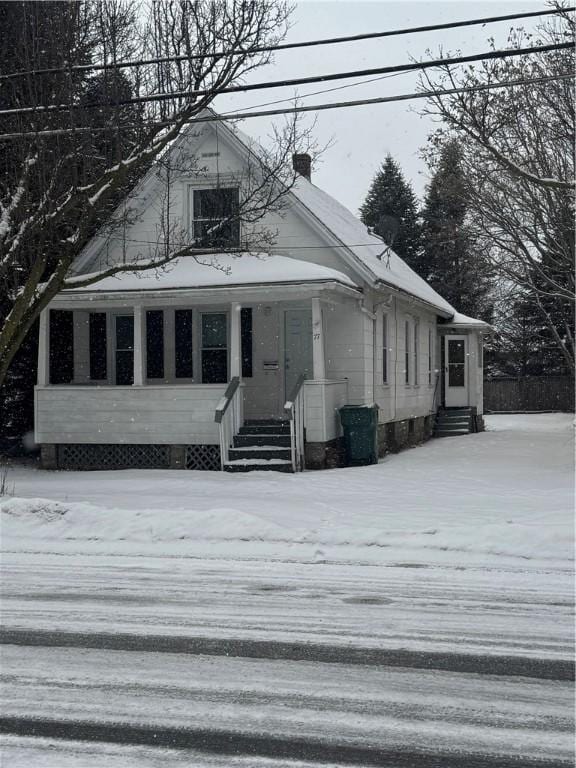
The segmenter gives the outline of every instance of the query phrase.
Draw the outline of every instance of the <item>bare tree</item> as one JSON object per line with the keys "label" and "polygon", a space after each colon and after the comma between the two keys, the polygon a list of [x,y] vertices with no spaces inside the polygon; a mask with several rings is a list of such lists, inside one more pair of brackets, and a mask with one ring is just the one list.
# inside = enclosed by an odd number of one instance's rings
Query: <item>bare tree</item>
{"label": "bare tree", "polygon": [[[285,33],[290,9],[285,0],[150,0],[145,15],[133,0],[92,0],[86,3],[27,3],[25,64],[10,68],[4,59],[4,68],[32,70],[78,63],[114,64],[129,58],[144,61],[154,58],[162,61],[123,69],[108,69],[89,77],[71,70],[47,76],[29,76],[7,80],[0,95],[1,106],[34,106],[31,112],[0,115],[0,133],[18,133],[17,140],[0,142],[3,172],[0,186],[0,386],[16,351],[41,311],[61,288],[88,283],[77,278],[70,282],[70,268],[83,246],[116,210],[109,236],[117,236],[133,214],[128,210],[119,215],[118,204],[160,157],[156,172],[174,176],[180,170],[170,150],[184,127],[209,106],[219,90],[243,78],[248,72],[269,62],[271,55],[257,50],[280,41]],[[255,148],[236,216],[249,224],[257,245],[272,236],[256,226],[268,209],[281,207],[282,199],[293,178],[287,170],[289,154],[305,145],[310,134],[300,135],[294,121],[277,135],[276,149],[268,153]],[[169,219],[170,197],[163,201],[168,210],[157,244],[138,253],[136,263],[103,263],[100,278],[123,271],[157,268],[184,254],[201,255],[215,251],[204,243],[190,243]],[[50,49],[38,44],[51,13],[62,32]],[[140,97],[160,97],[155,101],[142,103]]]}
{"label": "bare tree", "polygon": [[[575,138],[574,49],[527,55],[518,58],[485,62],[478,68],[461,72],[445,65],[436,78],[425,77],[425,88],[472,86],[510,80],[527,80],[525,84],[493,91],[479,91],[430,98],[425,112],[442,119],[446,127],[436,135],[435,142],[444,143],[447,134],[459,136],[462,148],[472,226],[482,247],[480,254],[502,279],[512,282],[537,307],[570,368],[574,370],[574,341],[572,321],[575,296],[574,281],[574,142]],[[541,25],[534,40],[522,30],[511,31],[509,42],[514,48],[527,43],[563,42],[574,37],[574,17],[568,13],[560,13],[558,17]],[[560,322],[557,306],[563,307]]]}

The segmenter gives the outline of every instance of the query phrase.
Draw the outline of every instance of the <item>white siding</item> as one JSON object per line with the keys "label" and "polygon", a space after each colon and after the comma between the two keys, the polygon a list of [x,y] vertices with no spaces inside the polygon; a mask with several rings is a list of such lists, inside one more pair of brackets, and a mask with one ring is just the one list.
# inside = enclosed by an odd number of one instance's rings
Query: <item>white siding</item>
{"label": "white siding", "polygon": [[348,402],[347,387],[347,381],[325,380],[323,381],[306,381],[304,389],[305,401],[305,412],[306,438],[308,442],[327,442],[341,435],[341,427],[339,415],[339,409]]}
{"label": "white siding", "polygon": [[[409,418],[428,415],[434,411],[434,395],[436,387],[436,368],[434,367],[431,384],[428,380],[428,330],[432,331],[435,350],[439,346],[435,314],[396,298],[377,310],[377,345],[376,356],[374,398],[379,407],[379,422],[398,421]],[[382,383],[382,314],[386,314],[387,322],[388,372],[387,384]],[[408,325],[409,359],[409,384],[405,381],[406,321]],[[416,379],[414,369],[415,357],[414,353],[415,325],[418,330],[417,336],[418,346],[418,374]]]}
{"label": "white siding", "polygon": [[218,427],[214,420],[214,414],[217,403],[224,393],[226,385],[193,385],[189,386],[101,387],[88,386],[78,387],[67,386],[36,387],[36,442],[51,444],[63,443],[176,444],[219,444]]}
{"label": "white siding", "polygon": [[348,395],[350,404],[367,404],[372,398],[367,391],[367,369],[371,364],[372,351],[371,328],[366,322],[370,320],[359,309],[357,303],[349,302],[336,305],[327,303],[323,307],[323,315],[325,331],[326,376],[331,379],[348,379]]}

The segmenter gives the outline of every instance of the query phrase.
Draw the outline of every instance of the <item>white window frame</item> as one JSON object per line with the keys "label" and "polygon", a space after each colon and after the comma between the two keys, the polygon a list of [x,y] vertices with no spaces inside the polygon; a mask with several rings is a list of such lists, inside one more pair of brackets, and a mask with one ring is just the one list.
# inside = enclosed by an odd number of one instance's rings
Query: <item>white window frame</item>
{"label": "white window frame", "polygon": [[[194,214],[194,196],[196,192],[211,191],[218,189],[225,190],[231,189],[238,191],[238,204],[241,205],[241,190],[237,181],[227,177],[220,177],[212,182],[204,180],[202,183],[192,184],[188,184],[187,208],[188,231],[192,240],[195,236],[195,221],[209,221],[212,219],[195,219]],[[241,222],[239,222],[238,239],[237,245],[240,246],[242,239],[242,229]]]}
{"label": "white window frame", "polygon": [[388,317],[387,313],[382,313],[382,343],[381,347],[382,349],[382,384],[387,385],[389,384],[389,361],[388,338]]}
{"label": "white window frame", "polygon": [[412,352],[413,356],[413,380],[414,386],[419,386],[419,335],[420,337],[419,328],[419,321],[415,320],[413,324],[413,348]]}
{"label": "white window frame", "polygon": [[430,326],[428,329],[428,385],[431,387],[433,384],[433,361],[434,357],[433,350],[433,330]]}
{"label": "white window frame", "polygon": [[407,318],[405,321],[404,336],[404,347],[405,345],[404,353],[405,369],[404,382],[405,386],[410,386],[410,362],[411,358],[410,341],[410,322]]}

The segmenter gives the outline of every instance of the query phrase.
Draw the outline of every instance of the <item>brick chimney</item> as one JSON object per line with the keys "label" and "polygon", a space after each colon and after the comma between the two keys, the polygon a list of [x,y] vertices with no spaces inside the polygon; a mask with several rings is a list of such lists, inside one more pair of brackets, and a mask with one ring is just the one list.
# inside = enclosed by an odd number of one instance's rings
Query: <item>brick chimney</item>
{"label": "brick chimney", "polygon": [[311,158],[309,154],[303,153],[298,154],[293,154],[292,157],[293,171],[309,180],[311,179]]}

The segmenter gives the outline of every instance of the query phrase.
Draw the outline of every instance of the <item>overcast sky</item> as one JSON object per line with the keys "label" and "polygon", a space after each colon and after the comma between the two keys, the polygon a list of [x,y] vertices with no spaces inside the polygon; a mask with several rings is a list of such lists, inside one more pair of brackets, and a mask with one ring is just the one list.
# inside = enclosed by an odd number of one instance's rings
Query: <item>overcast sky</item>
{"label": "overcast sky", "polygon": [[[428,118],[419,116],[422,102],[400,102],[327,111],[318,113],[315,133],[320,146],[333,139],[332,147],[324,153],[321,163],[313,172],[313,181],[356,213],[379,166],[388,152],[398,161],[417,194],[422,196],[428,178],[426,165],[418,154],[436,125]],[[546,9],[546,2],[512,1],[430,0],[424,3],[418,0],[375,0],[371,2],[343,0],[304,0],[296,5],[287,41],[298,41],[355,34]],[[468,55],[489,50],[487,39],[492,35],[498,47],[505,47],[512,22],[501,22],[477,27],[407,35],[394,38],[276,52],[274,64],[251,75],[249,81],[302,77],[335,72],[389,66],[427,57],[427,51]],[[349,80],[298,87],[297,91],[304,104],[372,98],[416,91],[417,74],[404,73],[364,84],[352,85],[362,80]],[[219,97],[215,105],[218,111],[241,109],[295,96],[295,88],[278,88],[271,90]],[[239,124],[243,131],[259,139],[270,133],[271,118],[252,118]],[[537,21],[528,19],[515,24],[532,29]],[[340,90],[320,94],[316,92],[336,87]]]}

